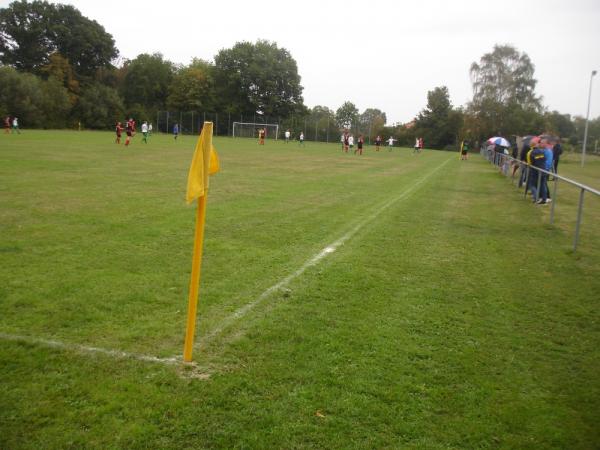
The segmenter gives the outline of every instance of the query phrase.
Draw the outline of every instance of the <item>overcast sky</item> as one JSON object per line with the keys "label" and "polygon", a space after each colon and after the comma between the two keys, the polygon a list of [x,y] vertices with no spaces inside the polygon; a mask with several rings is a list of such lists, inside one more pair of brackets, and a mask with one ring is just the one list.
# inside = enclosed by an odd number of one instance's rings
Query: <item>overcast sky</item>
{"label": "overcast sky", "polygon": [[[600,0],[504,0],[495,2],[458,0],[370,1],[341,0],[316,2],[252,1],[223,0],[210,2],[174,0],[163,2],[128,0],[72,0],[63,2],[72,4],[86,16],[99,22],[114,38],[123,58],[133,58],[143,52],[159,52],[173,62],[187,64],[194,57],[211,60],[220,49],[232,47],[238,41],[270,40],[289,50],[297,62],[306,106],[325,105],[335,110],[346,100],[354,102],[361,112],[368,107],[376,107],[386,111],[389,123],[410,121],[426,104],[427,91],[437,86],[447,85],[453,105],[464,105],[472,95],[468,67],[496,44],[510,43],[529,55],[535,66],[538,94],[543,96],[545,107],[565,113],[585,116],[591,70],[600,68]],[[600,116],[600,73],[594,80],[591,117]],[[7,6],[10,1],[0,0],[0,5]]]}

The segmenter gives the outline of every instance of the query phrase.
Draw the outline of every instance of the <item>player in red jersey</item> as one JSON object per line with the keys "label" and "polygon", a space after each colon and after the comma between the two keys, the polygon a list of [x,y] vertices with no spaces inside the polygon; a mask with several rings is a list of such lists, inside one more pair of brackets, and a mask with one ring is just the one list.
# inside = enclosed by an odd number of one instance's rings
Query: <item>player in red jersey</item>
{"label": "player in red jersey", "polygon": [[9,134],[10,132],[11,123],[10,116],[6,116],[4,120],[4,122],[5,134]]}
{"label": "player in red jersey", "polygon": [[121,122],[117,122],[115,127],[116,137],[115,143],[120,144],[121,140],[121,137],[123,128]]}

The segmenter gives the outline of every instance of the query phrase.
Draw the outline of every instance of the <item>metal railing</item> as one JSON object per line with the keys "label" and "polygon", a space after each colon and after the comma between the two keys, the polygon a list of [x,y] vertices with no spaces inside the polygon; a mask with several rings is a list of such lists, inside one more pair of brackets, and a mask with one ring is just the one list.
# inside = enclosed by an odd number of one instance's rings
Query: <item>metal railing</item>
{"label": "metal railing", "polygon": [[513,170],[512,175],[513,179],[517,179],[517,184],[518,188],[524,185],[524,198],[527,197],[529,186],[530,176],[534,170],[538,172],[536,195],[538,197],[542,187],[541,183],[548,181],[543,179],[542,174],[552,178],[553,184],[551,199],[550,224],[554,224],[555,214],[555,208],[557,203],[558,185],[559,180],[567,183],[579,189],[579,197],[575,230],[573,242],[573,251],[576,251],[579,241],[580,229],[583,215],[584,203],[584,194],[587,192],[600,197],[600,191],[555,173],[534,166],[506,154],[500,153],[490,149],[481,148],[480,153],[491,163],[499,167],[503,174],[507,176],[509,175],[510,168],[516,165],[519,172],[519,178],[515,177],[517,170]]}

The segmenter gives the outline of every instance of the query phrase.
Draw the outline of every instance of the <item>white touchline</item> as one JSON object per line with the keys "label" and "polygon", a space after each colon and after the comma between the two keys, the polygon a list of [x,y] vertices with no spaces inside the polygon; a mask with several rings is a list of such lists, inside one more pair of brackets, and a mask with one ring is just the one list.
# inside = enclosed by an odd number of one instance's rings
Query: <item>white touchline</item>
{"label": "white touchline", "polygon": [[[334,242],[330,244],[318,253],[313,256],[294,272],[267,289],[257,298],[251,302],[241,307],[223,320],[221,324],[204,336],[204,341],[212,339],[220,334],[230,325],[237,320],[241,318],[276,291],[286,287],[291,281],[297,278],[301,275],[309,268],[317,264],[328,255],[333,253],[342,245],[352,237],[366,225],[378,217],[385,210],[395,203],[405,198],[431,177],[453,158],[449,158],[410,187],[401,194],[387,201],[373,213],[360,222],[353,228]],[[196,345],[201,345],[201,342]]]}
{"label": "white touchline", "polygon": [[10,341],[19,342],[72,351],[76,351],[85,353],[100,354],[115,358],[124,359],[130,359],[148,362],[164,364],[176,364],[183,363],[183,359],[173,358],[162,358],[146,355],[126,352],[82,345],[65,343],[58,341],[11,334],[0,333],[0,339]]}

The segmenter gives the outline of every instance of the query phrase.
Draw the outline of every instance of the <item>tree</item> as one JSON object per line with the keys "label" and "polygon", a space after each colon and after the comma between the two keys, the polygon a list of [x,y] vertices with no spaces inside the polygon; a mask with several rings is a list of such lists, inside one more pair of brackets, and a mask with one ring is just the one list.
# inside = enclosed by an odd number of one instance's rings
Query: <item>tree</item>
{"label": "tree", "polygon": [[302,88],[296,62],[285,48],[278,48],[277,44],[268,41],[260,40],[255,43],[243,42],[237,43],[233,48],[221,50],[215,57],[215,80],[218,87],[218,97],[220,101],[220,109],[239,114],[252,114],[259,112],[267,116],[286,117],[303,109]]}
{"label": "tree", "polygon": [[336,124],[335,114],[329,107],[318,105],[309,110],[307,119],[308,124],[310,124],[309,129],[304,131],[312,138],[314,134],[315,140],[325,140],[328,138],[336,140],[339,134],[339,130]]}
{"label": "tree", "polygon": [[22,125],[29,127],[63,127],[66,123],[71,107],[67,90],[63,87],[61,82],[51,76],[46,82],[32,74],[19,72],[10,67],[0,67],[0,110],[5,114],[10,114],[18,117]]}
{"label": "tree", "polygon": [[353,124],[357,124],[358,114],[358,110],[354,104],[349,101],[345,101],[336,111],[335,117],[337,125],[340,129],[345,128],[351,128]]}
{"label": "tree", "polygon": [[98,83],[94,82],[85,87],[74,112],[74,116],[80,121],[84,127],[98,129],[105,129],[114,125],[116,121],[123,118],[124,110],[123,104],[116,90]]}
{"label": "tree", "polygon": [[68,90],[64,87],[62,82],[54,77],[50,77],[47,81],[42,82],[41,86],[42,90],[42,95],[40,103],[40,107],[44,113],[43,123],[41,125],[46,128],[62,128],[68,125],[68,117],[73,105]]}
{"label": "tree", "polygon": [[111,62],[118,54],[113,37],[98,23],[85,17],[74,7],[70,5],[56,4],[53,16],[51,31],[53,35],[56,50],[70,61],[76,73],[83,76],[92,76],[100,68],[112,67]]}
{"label": "tree", "polygon": [[215,106],[214,91],[214,81],[212,75],[212,67],[208,62],[194,58],[191,65],[181,69],[176,73],[172,82],[169,88],[169,95],[167,101],[169,109],[173,109],[179,111],[213,111]]}
{"label": "tree", "polygon": [[4,64],[12,66],[22,71],[32,72],[47,64],[49,55],[56,49],[50,31],[53,14],[53,6],[45,2],[37,1],[30,3],[23,0],[13,2],[6,8],[0,9],[0,61]]}
{"label": "tree", "polygon": [[384,128],[387,121],[386,113],[376,108],[367,108],[358,118],[359,123],[362,130],[370,132],[370,139],[377,135],[383,133]]}
{"label": "tree", "polygon": [[10,65],[22,71],[38,73],[41,68],[49,64],[51,55],[58,52],[68,59],[78,75],[86,76],[91,75],[100,67],[109,67],[112,59],[118,55],[112,36],[105,31],[103,27],[96,22],[86,18],[75,8],[69,5],[57,5],[37,0],[29,3],[25,0],[12,2],[7,8],[0,9],[0,60],[3,64]]}
{"label": "tree", "polygon": [[6,113],[19,118],[22,126],[29,127],[38,127],[43,125],[44,114],[38,100],[43,96],[40,79],[31,74],[25,73],[21,73],[10,67],[0,67],[0,104]]}
{"label": "tree", "polygon": [[471,66],[470,71],[473,90],[473,98],[469,105],[469,111],[477,117],[478,130],[474,131],[481,136],[500,133],[508,135],[517,133],[514,115],[524,114],[530,117],[541,112],[541,98],[535,95],[535,87],[537,82],[534,77],[534,67],[527,54],[518,52],[515,48],[509,45],[495,45],[492,52],[484,54],[478,63],[474,62]]}
{"label": "tree", "polygon": [[155,112],[160,109],[165,109],[169,92],[169,87],[171,84],[175,70],[174,64],[164,58],[159,52],[151,55],[147,54],[140,54],[133,60],[127,63],[126,71],[121,88],[121,93],[127,108],[132,109],[144,108],[146,114],[154,115]]}
{"label": "tree", "polygon": [[553,112],[546,113],[544,117],[545,121],[545,130],[559,136],[567,138],[575,134],[575,126],[569,114],[561,114],[557,111],[551,111]]}
{"label": "tree", "polygon": [[456,142],[459,131],[462,126],[462,113],[452,108],[449,96],[449,92],[446,86],[442,86],[435,88],[427,94],[428,102],[426,108],[419,113],[415,123],[415,133],[424,139],[427,147],[431,148],[442,149]]}
{"label": "tree", "polygon": [[69,94],[69,98],[72,106],[76,104],[80,91],[80,84],[76,77],[72,67],[67,59],[63,57],[60,53],[53,53],[49,58],[49,63],[41,68],[41,73],[49,78],[53,78],[61,83],[67,90]]}

